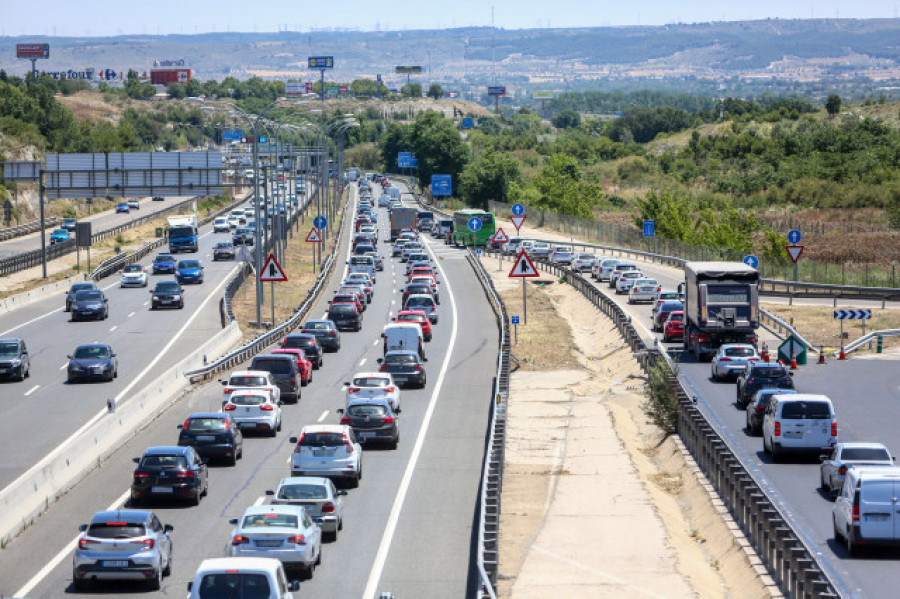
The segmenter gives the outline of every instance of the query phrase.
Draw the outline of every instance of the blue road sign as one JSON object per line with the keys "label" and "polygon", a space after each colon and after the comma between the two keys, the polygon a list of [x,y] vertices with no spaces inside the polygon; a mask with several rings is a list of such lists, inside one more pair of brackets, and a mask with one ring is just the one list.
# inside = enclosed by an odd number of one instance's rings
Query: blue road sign
{"label": "blue road sign", "polygon": [[482,227],[482,223],[481,219],[477,216],[472,216],[468,221],[468,227],[471,231],[475,232],[479,231]]}
{"label": "blue road sign", "polygon": [[788,232],[787,237],[788,241],[793,245],[797,244],[802,240],[802,235],[800,231],[796,229],[794,229]]}
{"label": "blue road sign", "polygon": [[643,223],[643,237],[655,237],[655,220],[644,220]]}
{"label": "blue road sign", "polygon": [[524,208],[523,204],[519,203],[515,203],[511,208],[511,211],[512,215],[519,216],[523,214],[524,214]]}
{"label": "blue road sign", "polygon": [[261,143],[263,144],[267,143],[267,137],[263,136],[260,136],[258,140],[260,144]]}
{"label": "blue road sign", "polygon": [[431,180],[431,191],[434,196],[452,196],[452,175],[443,175],[433,174]]}
{"label": "blue road sign", "polygon": [[748,255],[743,258],[742,262],[753,268],[758,270],[759,264],[759,260],[757,256],[753,255]]}
{"label": "blue road sign", "polygon": [[476,254],[480,256],[482,253],[482,248],[476,248]]}
{"label": "blue road sign", "polygon": [[314,222],[314,226],[319,229],[324,229],[327,225],[327,221],[326,217],[320,215],[315,217]]}
{"label": "blue road sign", "polygon": [[517,315],[511,315],[510,320],[511,318],[511,324],[517,325],[520,321],[520,317]]}
{"label": "blue road sign", "polygon": [[407,152],[398,152],[398,168],[413,168],[417,166],[417,159],[413,153]]}
{"label": "blue road sign", "polygon": [[463,117],[461,123],[462,128],[474,128],[474,119],[470,117]]}
{"label": "blue road sign", "polygon": [[239,130],[223,130],[223,141],[240,141],[243,137],[243,131]]}
{"label": "blue road sign", "polygon": [[863,320],[871,319],[871,309],[839,309],[834,311],[834,319],[842,320],[847,319],[853,320],[860,319],[865,319]]}

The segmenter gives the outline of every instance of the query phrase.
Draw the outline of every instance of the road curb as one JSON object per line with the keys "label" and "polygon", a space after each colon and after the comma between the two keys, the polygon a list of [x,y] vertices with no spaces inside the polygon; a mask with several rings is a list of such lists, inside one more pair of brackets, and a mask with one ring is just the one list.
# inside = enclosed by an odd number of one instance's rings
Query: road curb
{"label": "road curb", "polygon": [[69,277],[64,280],[42,286],[34,289],[10,296],[0,300],[0,313],[8,313],[52,296],[60,292],[68,290],[72,283],[86,280],[85,275],[78,275],[74,277]]}

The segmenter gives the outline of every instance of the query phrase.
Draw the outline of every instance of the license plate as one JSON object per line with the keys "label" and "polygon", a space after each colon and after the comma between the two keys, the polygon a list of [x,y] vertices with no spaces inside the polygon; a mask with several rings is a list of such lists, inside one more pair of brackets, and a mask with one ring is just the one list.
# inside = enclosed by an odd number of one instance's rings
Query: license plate
{"label": "license plate", "polygon": [[173,493],[173,490],[174,491],[172,487],[151,487],[151,492],[154,493]]}
{"label": "license plate", "polygon": [[102,368],[100,367],[92,367],[91,370],[91,372],[95,374],[99,374],[102,372]]}
{"label": "license plate", "polygon": [[316,457],[329,457],[329,456],[333,455],[333,451],[325,450],[323,451],[313,451],[313,455]]}
{"label": "license plate", "polygon": [[784,435],[785,435],[785,438],[798,439],[803,437],[803,433],[799,431],[786,431]]}
{"label": "license plate", "polygon": [[256,543],[258,547],[279,547],[284,543],[280,540],[257,540]]}
{"label": "license plate", "polygon": [[159,301],[163,304],[168,304],[172,302],[172,300],[168,299],[164,299]]}
{"label": "license plate", "polygon": [[866,522],[887,522],[890,518],[890,514],[868,514],[863,516]]}
{"label": "license plate", "polygon": [[215,436],[207,435],[200,435],[195,438],[199,441],[208,442],[210,442],[215,440]]}
{"label": "license plate", "polygon": [[254,428],[256,427],[256,423],[254,422],[248,422],[244,423],[241,423],[240,426],[247,428]]}
{"label": "license plate", "polygon": [[361,439],[365,439],[372,438],[376,436],[376,433],[372,432],[359,432],[357,436]]}
{"label": "license plate", "polygon": [[130,563],[126,560],[103,560],[101,566],[111,568],[116,568],[127,567]]}

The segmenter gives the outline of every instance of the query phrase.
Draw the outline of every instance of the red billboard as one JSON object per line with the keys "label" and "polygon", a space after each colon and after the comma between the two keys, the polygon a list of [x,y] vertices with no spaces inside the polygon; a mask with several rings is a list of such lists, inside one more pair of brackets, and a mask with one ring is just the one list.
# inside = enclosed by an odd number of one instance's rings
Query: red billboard
{"label": "red billboard", "polygon": [[166,85],[170,83],[185,83],[191,79],[191,69],[183,68],[175,68],[173,69],[152,69],[150,72],[150,83],[156,85]]}
{"label": "red billboard", "polygon": [[17,58],[34,59],[45,59],[49,58],[49,44],[33,43],[16,43],[16,54]]}

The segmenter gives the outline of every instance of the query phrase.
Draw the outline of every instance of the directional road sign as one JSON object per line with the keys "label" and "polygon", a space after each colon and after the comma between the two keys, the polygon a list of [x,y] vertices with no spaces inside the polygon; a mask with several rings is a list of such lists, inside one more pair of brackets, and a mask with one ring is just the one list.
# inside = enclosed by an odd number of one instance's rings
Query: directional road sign
{"label": "directional road sign", "polygon": [[519,324],[520,318],[518,315],[512,315],[510,318],[512,324],[516,325]]}
{"label": "directional road sign", "polygon": [[413,168],[417,166],[417,159],[414,153],[408,152],[398,152],[398,168]]}
{"label": "directional road sign", "polygon": [[470,117],[463,117],[461,123],[462,128],[474,128],[474,119]]}
{"label": "directional road sign", "polygon": [[526,278],[539,277],[540,275],[526,252],[521,251],[508,276],[512,278]]}
{"label": "directional road sign", "polygon": [[655,237],[655,220],[643,220],[643,237]]}
{"label": "directional road sign", "polygon": [[327,221],[326,217],[320,215],[315,217],[314,222],[314,226],[319,229],[324,229],[327,225]]}
{"label": "directional road sign", "polygon": [[834,319],[841,320],[847,319],[852,320],[860,319],[865,320],[871,319],[871,309],[834,309]]}
{"label": "directional road sign", "polygon": [[511,208],[511,213],[516,216],[519,216],[524,214],[524,208],[523,204],[519,203],[515,203]]}
{"label": "directional road sign", "polygon": [[509,238],[502,229],[503,228],[499,228],[495,234],[492,238],[491,241],[495,243],[505,243],[509,241]]}
{"label": "directional road sign", "polygon": [[792,260],[792,262],[796,264],[800,256],[803,252],[804,246],[796,245],[785,246]]}
{"label": "directional road sign", "polygon": [[742,262],[754,269],[758,269],[759,265],[759,260],[757,256],[753,255],[748,255],[743,258]]}
{"label": "directional road sign", "polygon": [[790,230],[787,235],[787,238],[791,245],[796,245],[802,240],[802,235],[800,231],[796,229]]}
{"label": "directional road sign", "polygon": [[317,243],[323,241],[321,236],[318,231],[314,226],[309,232],[305,240],[307,242]]}
{"label": "directional road sign", "polygon": [[479,231],[482,227],[482,223],[481,219],[477,216],[472,216],[468,221],[468,228],[473,232]]}
{"label": "directional road sign", "polygon": [[242,140],[243,136],[243,131],[239,130],[223,130],[223,141],[238,141]]}
{"label": "directional road sign", "polygon": [[510,217],[510,220],[513,224],[518,232],[526,218],[526,215],[522,214],[523,215],[514,215]]}
{"label": "directional road sign", "polygon": [[476,248],[476,254],[480,256],[482,253],[482,248]]}
{"label": "directional road sign", "polygon": [[433,174],[431,180],[431,191],[434,196],[452,196],[452,179],[451,175],[443,175]]}
{"label": "directional road sign", "polygon": [[259,279],[262,282],[285,282],[288,280],[282,268],[275,258],[274,254],[270,253],[264,265],[260,274]]}

